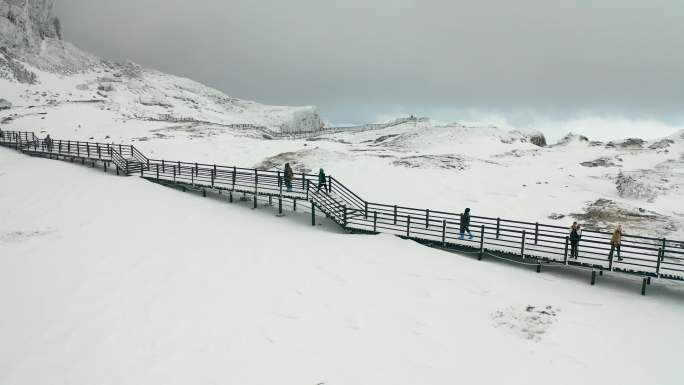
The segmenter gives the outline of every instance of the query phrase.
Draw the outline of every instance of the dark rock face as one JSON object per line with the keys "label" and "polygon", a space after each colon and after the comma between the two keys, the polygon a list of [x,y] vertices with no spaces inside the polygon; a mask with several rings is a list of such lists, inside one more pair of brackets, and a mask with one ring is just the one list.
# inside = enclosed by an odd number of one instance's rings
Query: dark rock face
{"label": "dark rock face", "polygon": [[531,143],[537,146],[542,147],[546,147],[547,143],[545,136],[542,134],[538,134],[536,135],[532,135],[530,138]]}

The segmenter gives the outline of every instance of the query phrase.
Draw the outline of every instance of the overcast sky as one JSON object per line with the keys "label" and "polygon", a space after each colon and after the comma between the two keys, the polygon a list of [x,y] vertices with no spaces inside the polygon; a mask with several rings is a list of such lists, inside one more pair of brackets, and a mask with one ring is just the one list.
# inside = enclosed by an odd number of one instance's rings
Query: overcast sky
{"label": "overcast sky", "polygon": [[127,60],[206,83],[233,96],[273,104],[318,106],[325,119],[339,123],[357,123],[405,113],[430,115],[442,121],[503,120],[521,125],[551,120],[610,119],[653,121],[671,125],[684,125],[684,0],[355,0],[333,1],[317,0],[56,0],[56,12],[62,20],[65,38],[88,51],[113,60]]}

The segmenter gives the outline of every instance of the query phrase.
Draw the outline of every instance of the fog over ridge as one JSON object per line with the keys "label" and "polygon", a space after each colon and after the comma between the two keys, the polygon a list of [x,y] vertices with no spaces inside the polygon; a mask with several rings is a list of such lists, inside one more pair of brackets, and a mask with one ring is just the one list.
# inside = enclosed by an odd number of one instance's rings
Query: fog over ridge
{"label": "fog over ridge", "polygon": [[439,121],[502,121],[513,126],[530,126],[560,136],[560,126],[576,127],[596,136],[624,136],[626,131],[661,137],[684,125],[684,30],[680,18],[684,11],[684,2],[673,0],[605,0],[600,2],[521,0],[513,2],[503,0],[349,1],[338,3],[304,0],[289,1],[205,0],[190,2],[174,0],[56,0],[55,11],[61,17],[66,39],[91,52],[113,60],[132,60],[142,65],[201,81],[235,96],[271,104],[319,106],[323,117],[332,123],[360,123],[400,114],[428,115]]}

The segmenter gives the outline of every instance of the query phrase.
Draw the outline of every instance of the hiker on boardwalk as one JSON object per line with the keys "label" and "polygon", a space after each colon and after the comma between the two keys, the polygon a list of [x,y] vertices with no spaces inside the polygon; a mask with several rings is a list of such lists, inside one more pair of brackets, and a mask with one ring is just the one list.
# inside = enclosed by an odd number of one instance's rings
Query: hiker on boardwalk
{"label": "hiker on boardwalk", "polygon": [[292,183],[294,175],[293,171],[289,163],[285,163],[284,174],[284,181],[288,192],[292,192]]}
{"label": "hiker on boardwalk", "polygon": [[569,238],[571,246],[571,252],[570,257],[577,259],[578,257],[578,245],[581,238],[581,226],[576,222],[574,222],[571,228]]}
{"label": "hiker on boardwalk", "polygon": [[327,182],[327,178],[323,168],[320,168],[318,178],[318,187],[317,191],[320,192],[321,188],[322,186],[324,190],[324,192],[329,192],[329,187]]}
{"label": "hiker on boardwalk", "polygon": [[470,221],[470,208],[466,208],[464,213],[461,214],[460,221],[460,234],[459,239],[462,240],[464,239],[464,233],[467,232],[469,236],[469,240],[473,240],[473,236],[469,229]]}
{"label": "hiker on boardwalk", "polygon": [[619,262],[623,259],[620,254],[621,240],[623,233],[622,225],[620,223],[617,228],[613,232],[610,243],[611,247],[609,254],[609,258],[613,259],[612,258],[615,250],[617,250],[618,260]]}
{"label": "hiker on boardwalk", "polygon": [[49,134],[45,137],[44,143],[48,152],[52,152],[53,145],[53,141]]}

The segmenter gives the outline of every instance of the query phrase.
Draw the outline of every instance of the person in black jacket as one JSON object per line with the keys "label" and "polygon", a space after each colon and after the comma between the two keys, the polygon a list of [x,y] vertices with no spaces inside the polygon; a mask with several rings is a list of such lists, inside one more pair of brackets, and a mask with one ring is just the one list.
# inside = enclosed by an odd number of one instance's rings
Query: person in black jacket
{"label": "person in black jacket", "polygon": [[292,192],[292,182],[294,174],[292,169],[289,163],[285,163],[284,176],[284,181],[288,192]]}
{"label": "person in black jacket", "polygon": [[571,249],[571,257],[577,259],[578,257],[578,245],[581,238],[581,226],[576,222],[574,222],[571,228],[569,239],[570,239]]}
{"label": "person in black jacket", "polygon": [[469,240],[473,240],[473,236],[469,229],[470,221],[470,208],[466,208],[464,213],[462,215],[461,213],[460,224],[460,234],[459,239],[462,240],[464,239],[464,233],[467,232],[469,236]]}

